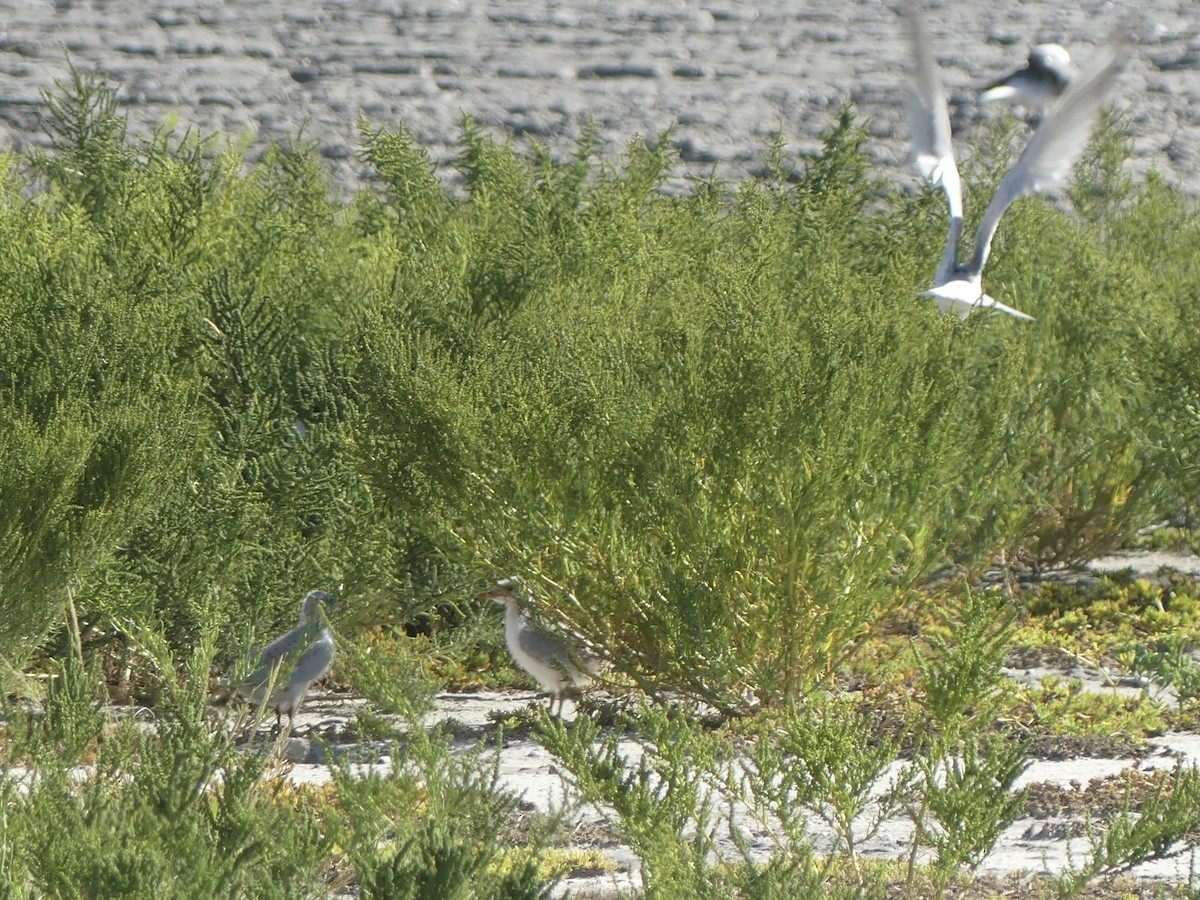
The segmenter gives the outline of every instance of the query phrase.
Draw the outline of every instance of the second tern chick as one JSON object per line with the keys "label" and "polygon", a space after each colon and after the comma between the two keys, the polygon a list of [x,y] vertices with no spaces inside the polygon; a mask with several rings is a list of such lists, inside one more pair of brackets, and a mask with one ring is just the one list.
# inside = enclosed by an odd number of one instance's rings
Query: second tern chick
{"label": "second tern chick", "polygon": [[[281,713],[288,713],[290,734],[297,713],[311,683],[322,677],[332,665],[336,649],[332,633],[324,618],[324,606],[334,604],[334,598],[323,590],[309,591],[301,603],[298,626],[272,641],[262,650],[257,670],[235,689],[240,696],[251,703],[264,705],[276,712],[276,728],[281,728]],[[267,688],[272,688],[271,695],[267,696]]]}

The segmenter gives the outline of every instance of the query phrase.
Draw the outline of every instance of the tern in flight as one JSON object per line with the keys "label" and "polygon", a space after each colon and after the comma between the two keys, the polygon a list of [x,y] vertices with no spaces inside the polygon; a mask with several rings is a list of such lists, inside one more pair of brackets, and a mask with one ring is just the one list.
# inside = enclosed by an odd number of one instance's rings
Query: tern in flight
{"label": "tern in flight", "polygon": [[1044,109],[1062,95],[1075,77],[1068,53],[1062,46],[1052,43],[1036,45],[1030,52],[1026,65],[979,90],[978,101],[985,103],[999,100],[1022,104],[1035,109]]}
{"label": "tern in flight", "polygon": [[949,212],[949,235],[933,287],[920,294],[934,298],[942,315],[953,311],[963,320],[975,309],[995,309],[1027,321],[1033,318],[983,293],[982,275],[999,221],[1010,205],[1018,198],[1057,187],[1085,149],[1093,123],[1108,91],[1128,56],[1122,44],[1112,43],[1099,52],[1093,64],[1077,78],[1044,118],[1016,163],[1006,174],[986,209],[975,234],[973,251],[966,265],[957,262],[958,247],[963,227],[962,185],[953,154],[949,115],[936,61],[932,57],[925,21],[915,4],[907,4],[904,10],[916,66],[908,107],[915,165],[926,182],[945,191]]}

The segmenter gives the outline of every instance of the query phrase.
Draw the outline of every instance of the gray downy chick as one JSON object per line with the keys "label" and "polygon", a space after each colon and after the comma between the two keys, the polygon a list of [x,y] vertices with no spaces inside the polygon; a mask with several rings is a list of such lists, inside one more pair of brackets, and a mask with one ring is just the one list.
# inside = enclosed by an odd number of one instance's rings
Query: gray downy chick
{"label": "gray downy chick", "polygon": [[[309,591],[301,603],[298,626],[270,642],[262,651],[257,670],[235,689],[238,695],[250,702],[274,710],[276,714],[276,729],[281,728],[281,716],[285,711],[289,718],[289,734],[293,726],[295,716],[310,685],[324,675],[331,667],[336,649],[332,633],[325,621],[323,604],[332,605],[335,599],[323,590]],[[274,677],[274,689],[264,705],[264,696]]]}

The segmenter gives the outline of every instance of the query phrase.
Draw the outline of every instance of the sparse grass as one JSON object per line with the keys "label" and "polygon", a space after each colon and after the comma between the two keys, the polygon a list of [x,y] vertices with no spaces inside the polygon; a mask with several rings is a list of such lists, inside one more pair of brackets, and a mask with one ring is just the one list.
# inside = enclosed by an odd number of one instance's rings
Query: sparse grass
{"label": "sparse grass", "polygon": [[1028,614],[1014,638],[1016,645],[1033,648],[1058,648],[1095,660],[1122,660],[1127,672],[1132,666],[1138,647],[1145,647],[1168,636],[1177,641],[1188,643],[1200,642],[1200,591],[1193,579],[1169,574],[1154,578],[1134,578],[1115,574],[1100,578],[1095,585],[1082,589],[1070,584],[1047,583],[1031,590],[1024,601]]}
{"label": "sparse grass", "polygon": [[[1127,549],[1138,549],[1156,551],[1168,551],[1191,554],[1200,553],[1200,532],[1193,526],[1163,525],[1144,529],[1126,543]],[[1187,518],[1194,518],[1190,510]]]}

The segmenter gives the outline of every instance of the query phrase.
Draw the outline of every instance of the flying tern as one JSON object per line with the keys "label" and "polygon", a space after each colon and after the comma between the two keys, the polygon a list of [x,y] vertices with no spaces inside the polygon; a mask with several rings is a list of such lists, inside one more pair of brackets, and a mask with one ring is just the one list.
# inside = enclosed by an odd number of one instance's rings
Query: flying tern
{"label": "flying tern", "polygon": [[1085,149],[1092,127],[1107,92],[1123,66],[1128,52],[1120,42],[1110,43],[1050,109],[1016,163],[1004,177],[986,209],[976,231],[972,255],[965,265],[956,260],[963,227],[963,210],[961,180],[954,159],[948,110],[937,65],[932,56],[925,20],[914,3],[904,7],[916,67],[908,107],[915,165],[923,178],[946,194],[950,220],[948,238],[932,289],[920,293],[934,298],[942,315],[953,311],[963,320],[976,308],[998,310],[1026,321],[1033,318],[983,293],[982,274],[1000,218],[1014,201],[1029,194],[1051,190],[1059,184]]}
{"label": "flying tern", "polygon": [[1030,52],[1027,63],[1024,67],[1012,72],[980,89],[978,96],[979,102],[1007,101],[1038,109],[1044,109],[1063,94],[1075,77],[1068,53],[1062,46],[1054,43],[1036,45]]}

